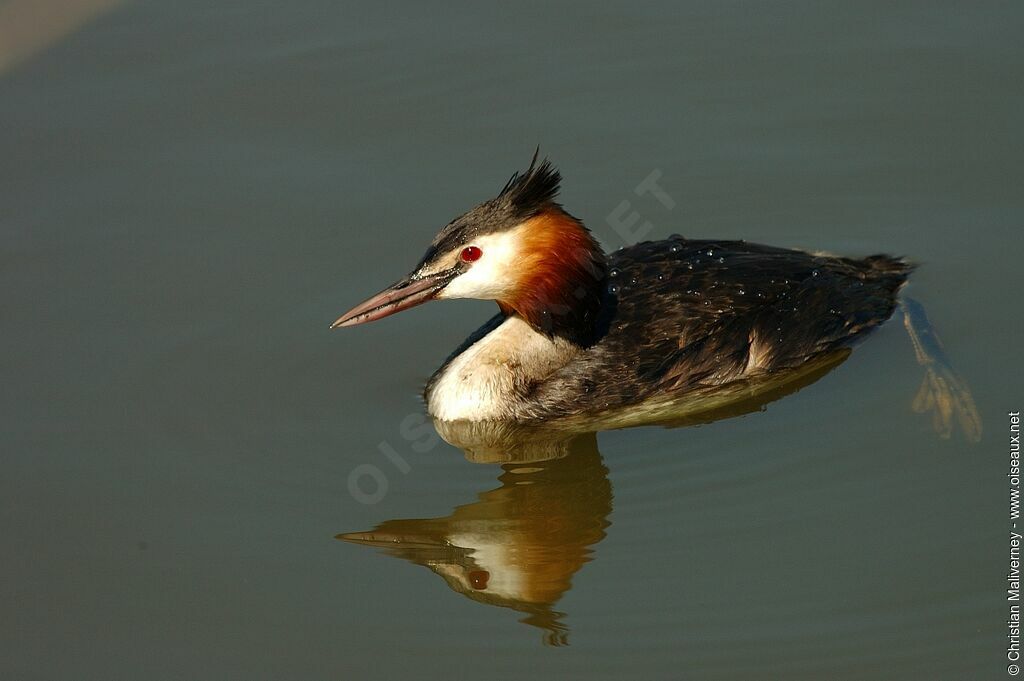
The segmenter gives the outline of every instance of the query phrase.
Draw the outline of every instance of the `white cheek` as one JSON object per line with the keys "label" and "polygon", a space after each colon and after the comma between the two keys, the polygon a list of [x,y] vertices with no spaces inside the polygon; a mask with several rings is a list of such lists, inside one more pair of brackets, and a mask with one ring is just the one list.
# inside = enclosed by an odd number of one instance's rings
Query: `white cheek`
{"label": "white cheek", "polygon": [[515,259],[519,248],[518,234],[515,230],[498,235],[489,235],[476,240],[473,244],[482,250],[483,255],[464,272],[445,287],[438,297],[451,299],[458,298],[492,299],[501,298],[510,291],[516,277]]}
{"label": "white cheek", "polygon": [[472,558],[479,567],[489,573],[489,578],[484,592],[494,595],[517,600],[524,599],[526,586],[528,585],[528,575],[521,564],[522,561],[515,550],[514,543],[501,539],[514,540],[516,537],[508,537],[474,534],[456,534],[448,539],[453,545],[472,549]]}

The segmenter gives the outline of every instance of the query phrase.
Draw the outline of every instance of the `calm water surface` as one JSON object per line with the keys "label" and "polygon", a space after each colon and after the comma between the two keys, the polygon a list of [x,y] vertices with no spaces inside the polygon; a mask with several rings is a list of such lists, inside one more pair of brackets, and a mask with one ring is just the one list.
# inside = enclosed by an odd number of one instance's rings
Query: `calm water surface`
{"label": "calm water surface", "polygon": [[[1006,410],[1020,407],[1020,316],[1015,275],[1022,220],[1022,6],[1018,3],[659,3],[625,6],[448,3],[445,8],[318,2],[8,2],[0,4],[0,352],[2,413],[0,676],[13,679],[389,679],[393,678],[996,679],[1006,674]],[[361,329],[327,332],[337,314],[410,269],[439,226],[497,190],[540,143],[565,174],[563,200],[611,249],[626,243],[615,222],[639,215],[633,230],[749,240],[861,255],[886,250],[924,263],[909,290],[926,306],[959,370],[971,383],[986,430],[980,443],[936,437],[929,417],[909,408],[923,375],[897,319],[820,381],[755,413],[687,429],[641,428],[583,437],[562,460],[497,464],[439,441],[423,415],[418,388],[453,347],[493,311],[483,302],[435,303]],[[672,207],[633,189],[656,170]]]}

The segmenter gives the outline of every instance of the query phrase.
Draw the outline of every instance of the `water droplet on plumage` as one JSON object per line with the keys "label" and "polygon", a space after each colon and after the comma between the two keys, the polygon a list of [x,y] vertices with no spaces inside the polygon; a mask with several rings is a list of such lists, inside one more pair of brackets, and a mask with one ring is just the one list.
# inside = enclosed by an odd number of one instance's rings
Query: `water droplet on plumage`
{"label": "water droplet on plumage", "polygon": [[812,276],[815,277],[819,276],[819,272],[816,268],[815,270],[812,270]]}
{"label": "water droplet on plumage", "polygon": [[618,286],[614,284],[610,284],[607,289],[610,294],[617,294],[619,290],[619,286]]}
{"label": "water droplet on plumage", "polygon": [[682,247],[678,244],[672,244],[669,248],[670,252],[671,252],[675,253],[680,251]]}
{"label": "water droplet on plumage", "polygon": [[612,278],[619,276],[620,272],[617,268],[613,268],[608,272],[608,276]]}

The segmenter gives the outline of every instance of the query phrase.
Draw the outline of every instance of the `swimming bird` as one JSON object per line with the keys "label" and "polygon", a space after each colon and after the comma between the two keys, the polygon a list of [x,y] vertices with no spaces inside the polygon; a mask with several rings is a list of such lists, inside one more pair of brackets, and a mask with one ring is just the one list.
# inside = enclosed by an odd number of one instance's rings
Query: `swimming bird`
{"label": "swimming bird", "polygon": [[[914,265],[902,258],[885,255],[851,258],[730,240],[671,238],[640,243],[606,254],[586,226],[557,202],[562,176],[547,158],[538,162],[536,153],[528,169],[513,175],[496,197],[481,203],[442,228],[410,274],[336,319],[331,328],[364,324],[432,300],[472,298],[496,301],[500,312],[470,336],[430,378],[423,392],[430,415],[440,420],[529,422],[600,414],[710,394],[741,381],[757,380],[795,369],[854,344],[891,317]],[[933,385],[958,387],[951,371],[943,375],[952,380]]]}

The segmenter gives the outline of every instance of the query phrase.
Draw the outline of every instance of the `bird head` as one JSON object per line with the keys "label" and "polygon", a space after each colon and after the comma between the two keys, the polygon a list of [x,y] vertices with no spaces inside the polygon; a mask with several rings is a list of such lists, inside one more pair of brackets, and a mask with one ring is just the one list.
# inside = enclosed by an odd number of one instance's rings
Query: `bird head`
{"label": "bird head", "polygon": [[519,315],[542,333],[565,335],[573,341],[594,325],[606,271],[604,252],[587,229],[556,202],[561,176],[547,159],[538,163],[536,154],[527,171],[514,174],[497,196],[482,203],[450,222],[436,235],[420,261],[408,275],[345,313],[332,324],[332,328],[353,326],[380,319],[431,300],[469,298],[495,300],[506,315]]}

